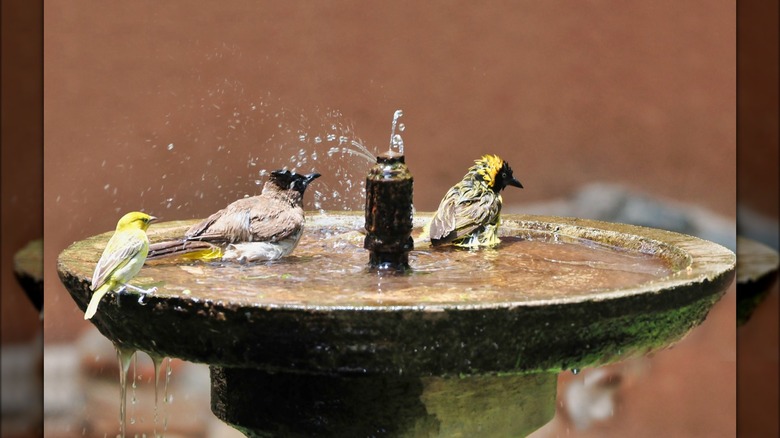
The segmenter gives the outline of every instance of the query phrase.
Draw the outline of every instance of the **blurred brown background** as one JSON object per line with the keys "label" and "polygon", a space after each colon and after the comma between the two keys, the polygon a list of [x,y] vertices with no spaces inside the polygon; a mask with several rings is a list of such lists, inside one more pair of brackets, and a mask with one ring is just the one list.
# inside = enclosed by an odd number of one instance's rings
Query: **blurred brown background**
{"label": "blurred brown background", "polygon": [[[779,69],[778,2],[765,2],[758,0],[738,1],[738,145],[737,165],[739,177],[738,187],[739,233],[760,241],[776,250],[780,245],[778,234],[780,182],[779,171],[778,103]],[[738,386],[738,430],[741,437],[780,436],[780,422],[777,417],[780,403],[780,349],[778,320],[780,316],[780,306],[778,282],[776,278],[766,299],[757,309],[756,314],[737,332],[738,354],[737,382]],[[765,226],[755,219],[754,214],[767,219]],[[766,227],[772,231],[761,230]]]}
{"label": "blurred brown background", "polygon": [[0,95],[1,99],[0,156],[0,210],[0,386],[2,414],[0,435],[8,438],[34,436],[41,431],[42,396],[41,392],[42,324],[38,312],[20,286],[14,274],[14,255],[32,241],[41,238],[43,233],[43,202],[42,75],[42,1],[3,0],[0,6],[2,45],[0,56],[2,63]]}
{"label": "blurred brown background", "polygon": [[[407,162],[415,177],[415,207],[421,211],[433,210],[444,192],[481,153],[496,153],[507,159],[526,188],[504,194],[508,205],[566,196],[584,184],[599,181],[619,183],[654,196],[700,206],[727,218],[736,219],[736,10],[733,1],[650,2],[581,1],[561,2],[375,2],[346,1],[291,4],[253,1],[213,2],[70,2],[48,1],[44,11],[44,173],[46,298],[45,345],[71,342],[90,327],[56,277],[56,255],[72,242],[112,229],[123,212],[140,209],[167,220],[203,217],[235,199],[259,191],[260,171],[287,166],[326,174],[316,184],[321,196],[307,194],[307,207],[362,209],[359,199],[333,200],[332,191],[347,192],[344,177],[363,180],[367,162],[326,153],[342,137],[361,142],[374,154],[387,148],[393,111],[403,108]],[[699,357],[696,349],[670,361],[667,397],[677,397],[673,387],[694,374],[707,389],[686,405],[675,404],[675,424],[654,424],[665,415],[639,424],[649,437],[678,429],[683,437],[694,431],[711,436],[732,436],[735,429],[735,344],[732,288],[721,306],[719,325],[698,337],[718,357]],[[318,159],[298,157],[300,148],[318,151]],[[679,363],[690,363],[689,370],[674,377]]]}
{"label": "blurred brown background", "polygon": [[42,78],[42,68],[40,59],[42,47],[41,27],[30,23],[39,23],[42,15],[42,4],[9,1],[2,4],[2,57],[3,61],[2,78],[2,154],[0,158],[2,165],[2,241],[2,295],[2,343],[19,343],[31,340],[38,331],[40,324],[38,313],[17,282],[13,272],[13,255],[31,241],[43,237],[43,189],[42,185],[43,169],[43,143],[41,127],[42,108],[43,104],[40,89]]}

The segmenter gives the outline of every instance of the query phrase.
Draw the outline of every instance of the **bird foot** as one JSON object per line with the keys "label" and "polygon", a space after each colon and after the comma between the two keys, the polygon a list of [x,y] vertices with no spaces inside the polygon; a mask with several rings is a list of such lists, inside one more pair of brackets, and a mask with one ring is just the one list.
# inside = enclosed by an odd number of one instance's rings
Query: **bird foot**
{"label": "bird foot", "polygon": [[146,295],[154,293],[158,290],[156,286],[148,289],[144,289],[130,284],[124,284],[118,289],[117,293],[126,293],[127,289],[129,289],[139,293],[138,303],[145,306],[144,299]]}
{"label": "bird foot", "polygon": [[138,288],[139,296],[138,300],[138,304],[142,305],[146,305],[145,301],[144,303],[144,299],[148,294],[152,294],[156,292],[157,292],[157,287],[153,287],[148,289],[144,289]]}

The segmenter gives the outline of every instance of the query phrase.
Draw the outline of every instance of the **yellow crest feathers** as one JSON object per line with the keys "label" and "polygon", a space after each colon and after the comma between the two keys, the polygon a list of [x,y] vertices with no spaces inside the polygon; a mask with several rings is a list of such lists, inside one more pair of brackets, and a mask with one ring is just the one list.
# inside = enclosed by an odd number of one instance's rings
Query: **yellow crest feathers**
{"label": "yellow crest feathers", "polygon": [[495,184],[495,179],[504,162],[498,155],[486,154],[479,159],[475,160],[475,164],[470,170],[481,176],[484,182],[491,187]]}

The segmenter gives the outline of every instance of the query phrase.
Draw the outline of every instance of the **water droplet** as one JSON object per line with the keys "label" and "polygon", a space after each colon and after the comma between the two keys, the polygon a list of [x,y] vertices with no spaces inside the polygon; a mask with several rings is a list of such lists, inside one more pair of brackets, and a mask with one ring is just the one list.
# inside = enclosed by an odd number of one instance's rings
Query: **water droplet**
{"label": "water droplet", "polygon": [[400,110],[395,111],[393,118],[391,130],[390,149],[402,154],[404,153],[404,147],[403,140],[400,135],[396,133],[396,130],[403,131],[404,128],[405,130],[405,126],[402,122],[401,127],[398,126],[398,121],[403,114],[403,111],[399,109]]}

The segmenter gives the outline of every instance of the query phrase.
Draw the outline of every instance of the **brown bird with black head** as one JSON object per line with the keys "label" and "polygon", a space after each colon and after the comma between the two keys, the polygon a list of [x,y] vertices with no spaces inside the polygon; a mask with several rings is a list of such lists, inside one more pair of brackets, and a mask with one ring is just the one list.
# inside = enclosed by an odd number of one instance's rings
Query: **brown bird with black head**
{"label": "brown bird with black head", "polygon": [[305,219],[302,203],[305,190],[312,181],[321,175],[316,173],[304,175],[285,170],[272,171],[260,195],[237,200],[190,228],[182,239],[151,244],[147,259],[151,260],[163,257],[176,256],[206,261],[217,260],[248,262],[275,260],[289,255],[297,245],[303,232]]}

